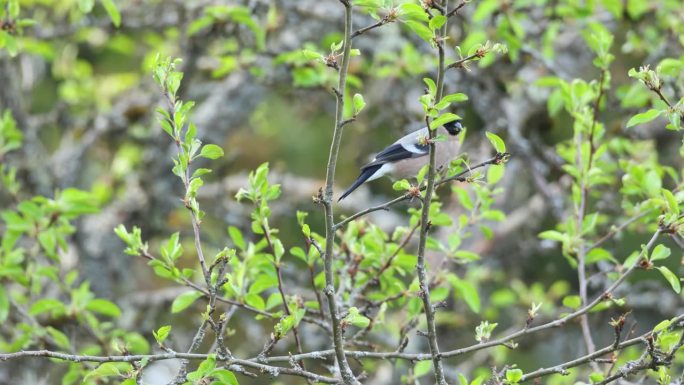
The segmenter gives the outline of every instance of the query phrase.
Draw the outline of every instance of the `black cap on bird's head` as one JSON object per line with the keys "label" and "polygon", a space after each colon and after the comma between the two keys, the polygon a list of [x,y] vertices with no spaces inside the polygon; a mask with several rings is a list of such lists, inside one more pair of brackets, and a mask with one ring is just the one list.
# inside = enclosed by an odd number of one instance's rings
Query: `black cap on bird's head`
{"label": "black cap on bird's head", "polygon": [[456,121],[449,122],[443,125],[443,127],[447,130],[449,134],[454,136],[459,134],[462,130],[463,128],[461,124],[461,120],[454,120]]}

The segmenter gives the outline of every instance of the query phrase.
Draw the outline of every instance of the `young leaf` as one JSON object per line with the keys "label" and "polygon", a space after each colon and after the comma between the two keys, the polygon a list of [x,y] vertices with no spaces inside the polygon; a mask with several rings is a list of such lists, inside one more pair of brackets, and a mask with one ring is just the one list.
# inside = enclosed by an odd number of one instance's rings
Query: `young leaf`
{"label": "young leaf", "polygon": [[118,376],[122,375],[117,366],[116,363],[111,362],[107,362],[102,364],[95,369],[88,373],[83,380],[85,384],[90,380],[106,377]]}
{"label": "young leaf", "polygon": [[393,186],[392,186],[395,191],[401,191],[408,190],[411,186],[407,179],[401,179],[401,180],[394,182]]}
{"label": "young leaf", "polygon": [[354,116],[358,115],[365,107],[366,103],[362,95],[357,93],[353,96],[353,98]]}
{"label": "young leaf", "polygon": [[432,361],[428,360],[424,360],[426,361],[420,361],[415,365],[414,370],[414,377],[418,378],[430,373],[432,366]]}
{"label": "young leaf", "polygon": [[434,130],[439,127],[447,123],[457,120],[461,119],[458,115],[451,113],[445,113],[440,116],[432,121],[430,124],[430,129]]}
{"label": "young leaf", "polygon": [[113,317],[119,317],[121,314],[121,310],[115,304],[108,300],[104,299],[91,299],[86,306],[86,309],[95,312],[108,316]]}
{"label": "young leaf", "polygon": [[675,292],[679,294],[681,290],[681,285],[678,277],[671,271],[666,267],[664,266],[659,266],[661,267],[656,267],[670,284]]}
{"label": "young leaf", "polygon": [[434,31],[435,30],[441,28],[447,21],[447,17],[443,15],[435,15],[429,22],[429,28]]}
{"label": "young leaf", "polygon": [[665,259],[670,256],[671,252],[671,250],[667,247],[661,244],[660,244],[656,246],[651,254],[650,260],[653,261]]}
{"label": "young leaf", "polygon": [[109,16],[112,21],[112,22],[117,28],[120,27],[121,23],[121,15],[117,7],[113,1],[111,0],[101,0],[104,7]]}
{"label": "young leaf", "polygon": [[235,374],[225,369],[215,369],[210,373],[210,377],[215,381],[222,385],[239,385],[238,381]]}
{"label": "young leaf", "polygon": [[423,80],[427,86],[428,87],[428,91],[430,95],[436,95],[436,85],[434,81],[432,79],[428,78],[423,78]]}
{"label": "young leaf", "polygon": [[646,112],[638,114],[634,116],[627,122],[626,127],[628,128],[636,125],[645,123],[655,119],[665,111],[661,110],[651,109]]}
{"label": "young leaf", "polygon": [[171,312],[175,314],[180,312],[184,310],[193,304],[198,298],[202,296],[202,293],[197,291],[189,291],[179,295],[179,296],[174,299],[172,306]]}
{"label": "young leaf", "polygon": [[489,140],[492,144],[495,149],[498,153],[502,153],[506,152],[506,147],[504,141],[497,135],[493,133],[487,132],[486,131],[486,135]]}
{"label": "young leaf", "polygon": [[7,318],[9,314],[9,299],[8,294],[5,289],[4,286],[0,286],[0,323],[4,323],[4,322]]}
{"label": "young leaf", "polygon": [[162,345],[165,340],[168,336],[172,328],[170,325],[160,327],[157,331],[153,331],[153,335],[155,339],[158,343],[160,345]]}
{"label": "young leaf", "polygon": [[422,39],[428,42],[432,41],[433,35],[431,30],[424,24],[418,21],[409,20],[404,23]]}
{"label": "young leaf", "polygon": [[200,151],[200,156],[208,159],[216,159],[223,156],[224,154],[222,148],[217,145],[213,144],[210,144],[203,146],[201,152]]}
{"label": "young leaf", "polygon": [[506,371],[506,379],[507,383],[512,384],[517,384],[520,380],[522,378],[523,374],[522,370],[518,369],[510,369]]}

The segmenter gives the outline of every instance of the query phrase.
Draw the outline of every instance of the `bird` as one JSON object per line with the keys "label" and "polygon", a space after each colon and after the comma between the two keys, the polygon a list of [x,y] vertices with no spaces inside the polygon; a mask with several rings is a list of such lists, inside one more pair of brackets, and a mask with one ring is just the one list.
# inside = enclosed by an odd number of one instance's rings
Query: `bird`
{"label": "bird", "polygon": [[[361,167],[361,173],[348,189],[339,197],[338,202],[345,198],[365,182],[374,180],[388,174],[401,178],[415,177],[422,167],[429,163],[429,145],[420,139],[428,137],[428,127],[424,127],[406,135],[376,154],[372,161]],[[436,142],[435,163],[437,169],[446,166],[458,155],[461,140],[457,136],[463,129],[460,119],[445,124],[437,129],[437,135],[446,131],[447,140]]]}

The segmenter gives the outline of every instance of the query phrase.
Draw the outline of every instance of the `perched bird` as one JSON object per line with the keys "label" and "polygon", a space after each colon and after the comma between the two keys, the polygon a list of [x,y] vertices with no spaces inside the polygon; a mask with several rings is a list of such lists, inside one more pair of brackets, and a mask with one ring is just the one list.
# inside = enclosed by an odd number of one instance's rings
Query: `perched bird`
{"label": "perched bird", "polygon": [[[374,180],[388,174],[401,178],[415,177],[422,167],[429,163],[429,146],[421,143],[421,138],[428,137],[428,127],[423,128],[410,133],[401,138],[377,154],[372,161],[361,168],[361,173],[355,181],[341,196],[338,201],[343,199],[365,182]],[[462,130],[460,119],[446,124],[437,129],[437,134],[447,133],[447,140],[436,142],[435,163],[437,169],[446,166],[459,154],[460,141],[458,135]]]}

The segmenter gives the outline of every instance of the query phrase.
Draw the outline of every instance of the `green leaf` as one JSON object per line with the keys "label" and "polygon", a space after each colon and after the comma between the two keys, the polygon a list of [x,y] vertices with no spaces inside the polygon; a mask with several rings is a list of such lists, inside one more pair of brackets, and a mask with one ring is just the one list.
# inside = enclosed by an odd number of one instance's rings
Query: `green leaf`
{"label": "green leaf", "polygon": [[495,149],[498,153],[502,153],[506,152],[506,147],[504,142],[499,136],[495,134],[490,132],[486,132],[485,134]]}
{"label": "green leaf", "polygon": [[353,96],[353,98],[354,116],[358,115],[365,107],[366,103],[362,95],[357,93]]}
{"label": "green leaf", "polygon": [[429,28],[434,31],[435,30],[441,28],[447,21],[447,17],[443,15],[435,15],[429,22]]}
{"label": "green leaf", "polygon": [[419,361],[414,367],[414,377],[418,378],[430,373],[432,366],[432,361],[428,360],[423,360],[425,361]]}
{"label": "green leaf", "polygon": [[367,328],[370,324],[370,319],[360,314],[358,308],[354,307],[351,307],[348,312],[348,314],[343,320],[345,323],[353,325],[360,328]]}
{"label": "green leaf", "polygon": [[447,123],[461,119],[458,115],[451,113],[448,112],[441,115],[437,118],[430,122],[430,128],[431,130],[435,130],[437,128],[442,126]]}
{"label": "green leaf", "polygon": [[228,229],[228,231],[229,235],[236,247],[237,247],[241,250],[245,250],[246,246],[242,233],[237,227],[231,226]]}
{"label": "green leaf", "polygon": [[480,297],[475,286],[470,282],[465,280],[459,279],[450,280],[454,288],[455,292],[458,292],[463,298],[472,311],[476,313],[479,313],[481,305]]}
{"label": "green leaf", "polygon": [[495,184],[503,177],[504,173],[504,165],[490,165],[487,171],[487,183],[491,185]]}
{"label": "green leaf", "polygon": [[61,313],[65,311],[65,305],[61,302],[55,299],[45,298],[47,299],[42,299],[35,302],[31,307],[29,311],[29,315],[38,315],[47,312],[53,311]]}
{"label": "green leaf", "polygon": [[193,304],[196,300],[202,296],[202,293],[197,291],[190,291],[181,294],[175,298],[172,304],[171,310],[173,314],[178,313],[184,310]]}
{"label": "green leaf", "polygon": [[662,110],[650,109],[646,112],[635,115],[627,122],[626,127],[628,128],[636,125],[645,123],[655,119],[660,115],[666,111]]}
{"label": "green leaf", "polygon": [[446,108],[447,107],[452,103],[456,103],[466,101],[468,100],[468,96],[466,94],[460,93],[453,93],[455,94],[450,94],[443,97],[435,106],[438,110],[441,110]]}
{"label": "green leaf", "polygon": [[515,384],[519,382],[523,375],[523,371],[519,369],[510,369],[506,371],[506,378],[507,382],[511,384]]}
{"label": "green leaf", "polygon": [[571,295],[563,298],[563,305],[572,309],[576,309],[580,307],[582,302],[580,297],[576,295]]}
{"label": "green leaf", "polygon": [[92,10],[94,6],[94,0],[79,0],[78,5],[79,5],[79,9],[84,13],[90,13]]}
{"label": "green leaf", "polygon": [[422,39],[430,43],[433,37],[433,33],[431,29],[421,22],[413,20],[409,20],[404,23]]}
{"label": "green leaf", "polygon": [[398,8],[402,17],[404,17],[409,20],[418,20],[428,22],[429,18],[424,9],[420,5],[412,3],[407,2],[400,4]]}
{"label": "green leaf", "polygon": [[219,385],[239,385],[238,381],[234,373],[226,369],[214,369],[209,375],[214,381],[218,381]]}
{"label": "green leaf", "polygon": [[395,191],[403,191],[408,190],[411,186],[410,182],[404,178],[393,183],[393,186],[392,186]]}
{"label": "green leaf", "polygon": [[155,339],[158,343],[160,345],[162,345],[165,340],[168,336],[172,328],[170,325],[160,327],[157,331],[153,331],[153,335]]}
{"label": "green leaf", "polygon": [[435,94],[436,96],[436,85],[434,81],[432,79],[428,78],[423,78],[424,83],[427,85],[429,94],[434,96]]}
{"label": "green leaf", "polygon": [[108,316],[113,317],[118,317],[121,315],[121,311],[117,305],[108,300],[104,299],[91,299],[86,306],[86,309],[95,312]]}
{"label": "green leaf", "polygon": [[590,378],[592,384],[598,383],[604,380],[604,376],[602,373],[594,372],[589,375],[589,379]]}
{"label": "green leaf", "polygon": [[659,323],[653,328],[652,332],[655,333],[665,330],[671,326],[672,322],[671,320],[664,320]]}
{"label": "green leaf", "polygon": [[308,60],[318,60],[323,61],[325,57],[321,54],[317,52],[309,50],[302,50],[302,55]]}
{"label": "green leaf", "polygon": [[681,285],[678,277],[671,271],[666,267],[664,266],[659,266],[661,267],[656,267],[670,284],[675,292],[679,294],[681,290]]}
{"label": "green leaf", "polygon": [[266,306],[264,299],[260,296],[260,295],[252,293],[248,293],[250,294],[245,295],[245,302],[249,305],[255,308],[260,310],[264,310]]}
{"label": "green leaf", "polygon": [[665,197],[667,202],[669,211],[678,216],[680,212],[679,205],[676,198],[675,197],[673,193],[666,189],[662,189],[663,196]]}
{"label": "green leaf", "polygon": [[49,325],[46,329],[48,333],[53,339],[56,344],[61,348],[65,350],[69,350],[71,345],[69,338],[65,334],[58,330],[50,326]]}
{"label": "green leaf", "polygon": [[608,260],[618,265],[618,262],[612,255],[608,250],[598,247],[593,249],[587,253],[585,261],[587,265],[589,264],[596,263],[600,261]]}
{"label": "green leaf", "polygon": [[104,7],[109,16],[112,21],[112,22],[117,28],[120,27],[121,23],[121,15],[117,7],[113,1],[111,0],[101,0]]}
{"label": "green leaf", "polygon": [[84,377],[83,381],[85,384],[88,380],[92,380],[105,377],[120,376],[121,373],[116,364],[111,362],[107,362],[102,364],[95,369],[90,372]]}
{"label": "green leaf", "polygon": [[651,253],[650,260],[653,261],[665,259],[669,257],[671,253],[671,250],[667,247],[661,244],[658,244]]}
{"label": "green leaf", "polygon": [[0,323],[3,323],[7,318],[9,314],[9,293],[6,292],[4,285],[0,285]]}
{"label": "green leaf", "polygon": [[203,146],[201,152],[200,151],[200,156],[208,159],[216,159],[223,156],[224,154],[222,148],[217,145],[213,144],[210,144]]}

